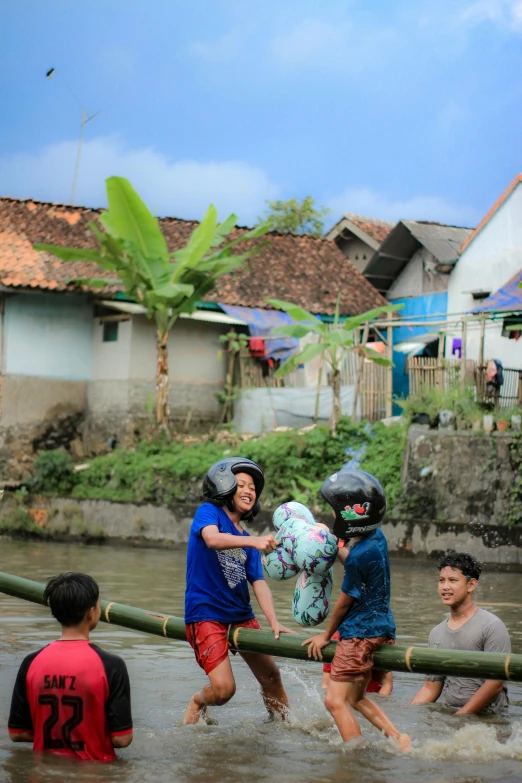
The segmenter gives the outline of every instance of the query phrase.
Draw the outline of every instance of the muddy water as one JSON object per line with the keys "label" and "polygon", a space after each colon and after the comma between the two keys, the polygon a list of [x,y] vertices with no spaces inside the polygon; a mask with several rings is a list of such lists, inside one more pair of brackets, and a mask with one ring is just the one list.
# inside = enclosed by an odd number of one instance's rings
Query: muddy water
{"label": "muddy water", "polygon": [[[292,725],[268,724],[256,686],[241,659],[232,661],[239,688],[231,704],[213,711],[217,726],[180,727],[180,719],[191,694],[205,682],[188,645],[102,624],[94,633],[94,641],[126,659],[132,683],[135,738],[129,749],[119,752],[120,760],[113,765],[81,764],[48,757],[37,761],[28,746],[12,745],[7,738],[7,720],[11,691],[18,666],[23,655],[55,638],[58,627],[43,608],[0,595],[0,781],[12,783],[113,783],[242,783],[297,780],[301,783],[416,783],[420,780],[436,783],[474,783],[522,780],[522,686],[509,686],[511,704],[507,718],[458,718],[438,706],[410,708],[409,701],[423,680],[420,676],[395,674],[394,694],[386,700],[386,708],[400,727],[414,737],[415,749],[409,757],[402,756],[371,727],[364,725],[365,747],[357,751],[345,751],[323,706],[320,665],[281,660],[284,681],[292,704]],[[39,580],[65,570],[88,571],[99,581],[105,598],[182,616],[185,551],[141,550],[16,542],[0,539],[0,569]],[[425,644],[430,628],[444,617],[436,592],[436,572],[432,566],[418,566],[392,562],[393,606],[401,643]],[[511,633],[514,651],[522,653],[522,602],[521,575],[488,573],[483,576],[478,601],[504,619]],[[290,625],[292,584],[272,583],[280,620]]]}

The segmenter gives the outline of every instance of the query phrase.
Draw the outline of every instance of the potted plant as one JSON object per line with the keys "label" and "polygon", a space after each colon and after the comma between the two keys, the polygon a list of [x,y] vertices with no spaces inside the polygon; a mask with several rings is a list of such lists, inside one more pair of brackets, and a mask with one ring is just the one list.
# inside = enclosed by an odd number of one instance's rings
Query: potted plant
{"label": "potted plant", "polygon": [[510,421],[509,417],[504,409],[496,412],[495,416],[495,420],[496,428],[498,432],[504,432],[508,429]]}

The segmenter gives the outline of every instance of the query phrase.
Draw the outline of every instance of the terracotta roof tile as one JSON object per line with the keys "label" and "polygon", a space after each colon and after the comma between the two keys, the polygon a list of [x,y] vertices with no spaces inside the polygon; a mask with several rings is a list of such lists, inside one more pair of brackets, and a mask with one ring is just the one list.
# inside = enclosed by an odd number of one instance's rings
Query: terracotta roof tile
{"label": "terracotta roof tile", "polygon": [[373,218],[366,218],[358,215],[348,214],[347,217],[365,233],[371,237],[380,244],[389,235],[395,224]]}
{"label": "terracotta roof tile", "polygon": [[479,224],[469,235],[462,244],[458,251],[460,256],[469,245],[482,230],[500,207],[506,200],[517,186],[522,183],[522,173],[519,173],[512,181],[510,184],[493,205]]}
{"label": "terracotta roof tile", "polygon": [[[269,245],[251,258],[245,267],[218,280],[217,287],[206,300],[249,307],[266,307],[265,299],[272,297],[292,301],[316,313],[333,314],[338,291],[342,290],[341,311],[343,315],[353,315],[387,303],[374,287],[354,268],[333,241],[273,233],[268,236]],[[100,271],[95,265],[85,262],[63,263],[50,254],[35,252],[33,244],[42,243],[89,248],[97,248],[97,240],[88,227],[89,221],[96,221],[101,211],[35,201],[0,198],[0,282],[7,287],[32,287],[50,290],[71,290],[80,288],[69,280],[78,277],[100,276]],[[160,222],[170,250],[174,251],[186,242],[196,223],[172,218],[162,218]],[[97,292],[106,295],[117,290],[114,286]],[[236,234],[245,230],[237,227]]]}

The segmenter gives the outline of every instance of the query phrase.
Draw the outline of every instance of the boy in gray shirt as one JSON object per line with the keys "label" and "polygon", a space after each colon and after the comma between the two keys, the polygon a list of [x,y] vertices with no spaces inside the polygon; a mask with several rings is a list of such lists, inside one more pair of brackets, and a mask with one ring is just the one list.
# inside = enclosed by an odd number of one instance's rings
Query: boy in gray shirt
{"label": "boy in gray shirt", "polygon": [[[476,606],[473,596],[482,568],[471,555],[449,552],[440,563],[438,592],[444,605],[450,608],[450,616],[430,631],[429,647],[445,649],[510,653],[511,649],[509,635],[504,623],[495,615]],[[428,675],[425,682],[411,702],[416,705],[434,702],[442,695],[442,699],[447,706],[457,709],[457,714],[499,713],[508,706],[507,690],[503,681],[435,675]]]}

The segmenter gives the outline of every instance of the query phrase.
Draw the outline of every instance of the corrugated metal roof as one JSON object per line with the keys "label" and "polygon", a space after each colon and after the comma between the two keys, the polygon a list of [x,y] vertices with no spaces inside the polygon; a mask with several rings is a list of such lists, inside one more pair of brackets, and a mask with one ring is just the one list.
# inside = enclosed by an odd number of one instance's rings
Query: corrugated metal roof
{"label": "corrugated metal roof", "polygon": [[407,220],[403,222],[423,246],[427,248],[435,257],[439,262],[446,262],[454,260],[457,256],[459,248],[472,231],[472,229],[452,226],[435,223],[427,223]]}
{"label": "corrugated metal roof", "polygon": [[497,312],[518,312],[522,311],[522,270],[520,270],[503,286],[484,300],[483,302],[472,310],[473,313],[488,312],[494,313]]}

